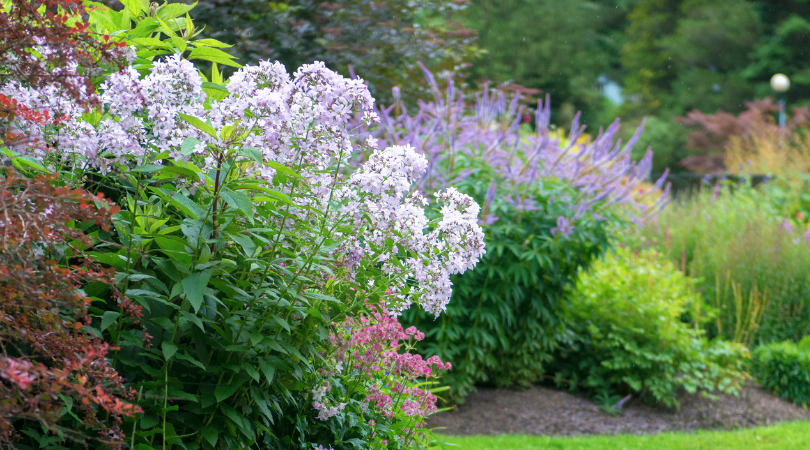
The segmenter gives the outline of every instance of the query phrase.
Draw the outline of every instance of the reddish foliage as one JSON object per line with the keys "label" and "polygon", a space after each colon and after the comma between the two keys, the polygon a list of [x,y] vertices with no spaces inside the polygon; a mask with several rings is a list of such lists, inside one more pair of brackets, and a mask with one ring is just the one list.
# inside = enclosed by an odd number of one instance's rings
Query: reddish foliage
{"label": "reddish foliage", "polygon": [[[722,154],[706,154],[722,152],[729,142],[730,138],[737,136],[747,137],[756,132],[760,132],[766,129],[776,129],[775,113],[779,110],[778,106],[771,98],[767,98],[745,103],[748,108],[737,116],[727,112],[719,111],[714,114],[705,114],[697,110],[691,111],[684,117],[678,119],[681,123],[694,128],[690,134],[687,145],[691,150],[701,152],[681,161],[681,165],[688,167],[692,172],[707,173],[722,172],[725,168]],[[789,131],[810,125],[810,110],[806,106],[793,109],[786,126]]]}
{"label": "reddish foliage", "polygon": [[[120,301],[123,310],[139,313],[114,288],[112,271],[103,268],[84,257],[83,251],[94,242],[74,224],[93,223],[103,230],[109,229],[111,217],[119,208],[108,204],[104,199],[81,190],[72,190],[56,185],[54,176],[40,176],[34,179],[22,178],[10,171],[0,181],[0,447],[7,447],[18,436],[19,427],[27,421],[36,421],[54,433],[60,433],[69,439],[87,440],[87,432],[98,432],[95,438],[110,446],[121,446],[123,435],[118,426],[122,416],[136,413],[138,409],[118,396],[124,392],[122,379],[106,360],[108,345],[82,328],[91,323],[87,311],[90,301],[79,288],[97,280],[113,287],[112,296]],[[77,420],[68,425],[61,416],[65,403],[59,396],[73,399],[73,412]],[[59,251],[71,265],[57,263],[53,258]]]}
{"label": "reddish foliage", "polygon": [[87,12],[82,0],[9,0],[10,7],[7,12],[0,12],[0,66],[3,70],[0,76],[3,82],[14,81],[37,88],[49,85],[58,85],[64,93],[74,100],[84,105],[96,103],[95,90],[90,78],[101,64],[119,62],[120,52],[112,51],[121,45],[112,41],[109,36],[97,36],[89,30],[89,25],[84,19]]}

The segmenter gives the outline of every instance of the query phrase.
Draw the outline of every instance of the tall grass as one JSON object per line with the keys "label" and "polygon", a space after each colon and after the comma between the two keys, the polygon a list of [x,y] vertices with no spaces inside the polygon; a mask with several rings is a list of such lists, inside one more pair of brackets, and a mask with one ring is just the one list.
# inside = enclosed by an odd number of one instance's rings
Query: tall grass
{"label": "tall grass", "polygon": [[810,333],[810,307],[807,303],[810,296],[810,232],[799,228],[799,224],[782,218],[779,207],[768,194],[767,188],[753,188],[746,184],[725,184],[706,188],[671,203],[640,230],[641,239],[631,241],[637,245],[656,248],[677,264],[678,268],[697,279],[696,285],[705,303],[696,307],[697,315],[710,318],[706,322],[710,334],[750,345],[786,339],[797,340]]}

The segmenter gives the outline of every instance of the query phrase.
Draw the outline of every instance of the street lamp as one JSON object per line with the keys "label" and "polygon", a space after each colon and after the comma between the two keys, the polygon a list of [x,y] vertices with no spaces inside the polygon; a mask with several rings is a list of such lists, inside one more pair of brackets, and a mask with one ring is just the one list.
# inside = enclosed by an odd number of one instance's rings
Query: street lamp
{"label": "street lamp", "polygon": [[778,93],[779,113],[779,128],[784,129],[786,123],[785,104],[785,92],[790,88],[790,80],[785,74],[778,73],[773,75],[770,81],[770,84],[773,90]]}

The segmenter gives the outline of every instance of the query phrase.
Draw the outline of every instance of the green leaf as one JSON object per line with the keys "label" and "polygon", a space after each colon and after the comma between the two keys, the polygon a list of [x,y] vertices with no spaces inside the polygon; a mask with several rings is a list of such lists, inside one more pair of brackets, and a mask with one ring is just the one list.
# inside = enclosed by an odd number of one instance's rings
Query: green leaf
{"label": "green leaf", "polygon": [[236,127],[232,125],[228,125],[228,126],[223,127],[221,131],[220,132],[220,136],[223,141],[227,141],[232,135]]}
{"label": "green leaf", "polygon": [[183,142],[181,146],[181,154],[186,155],[192,154],[195,148],[202,143],[200,140],[193,137],[187,137]]}
{"label": "green leaf", "polygon": [[153,427],[158,424],[159,420],[158,416],[154,414],[145,414],[140,421],[140,427],[145,430],[151,429]]}
{"label": "green leaf", "polygon": [[179,175],[189,178],[195,181],[199,180],[199,177],[196,172],[188,168],[179,166],[170,165],[165,167],[161,170],[161,174],[156,179],[161,179],[174,178]]}
{"label": "green leaf", "polygon": [[203,300],[204,291],[207,286],[212,273],[212,269],[208,269],[201,272],[194,273],[183,279],[182,284],[186,298],[188,299],[195,312],[198,312]]}
{"label": "green leaf", "polygon": [[212,84],[221,85],[222,85],[224,80],[223,79],[222,74],[218,69],[217,63],[213,63],[212,66],[212,75],[211,80]]}
{"label": "green leaf", "polygon": [[208,426],[202,429],[202,434],[203,438],[213,447],[215,447],[219,437],[220,432],[216,429],[212,427]]}
{"label": "green leaf", "polygon": [[106,311],[102,316],[100,332],[101,330],[102,332],[108,328],[113,324],[114,324],[120,315],[120,313],[116,311]]}
{"label": "green leaf", "polygon": [[[201,39],[190,42],[194,45],[197,46],[209,47],[226,48],[232,47],[232,45],[224,43],[214,39]],[[214,78],[212,78],[212,81],[217,82]]]}
{"label": "green leaf", "polygon": [[[141,38],[148,36],[158,28],[159,28],[159,24],[155,20],[151,18],[146,18],[139,22],[137,26],[128,33],[128,38],[134,41],[134,39]],[[165,44],[158,40],[156,40],[159,46],[163,46]]]}
{"label": "green leaf", "polygon": [[187,197],[178,193],[174,193],[171,198],[170,203],[175,206],[186,214],[194,219],[199,219],[204,216],[205,216],[205,212],[195,203]]}
{"label": "green leaf", "polygon": [[289,332],[290,332],[290,327],[287,321],[283,318],[279,316],[275,315],[274,314],[273,319]]}
{"label": "green leaf", "polygon": [[211,125],[196,117],[180,113],[179,112],[179,116],[185,121],[194,127],[204,132],[217,140],[217,134],[215,129]]}
{"label": "green leaf", "polygon": [[220,407],[223,413],[236,424],[237,424],[244,435],[248,437],[253,437],[253,430],[249,422],[245,417],[230,406],[226,404],[222,404]]}
{"label": "green leaf", "polygon": [[50,173],[52,172],[31,158],[27,156],[20,156],[12,158],[12,164],[17,168],[21,170],[25,170],[25,168],[31,168],[44,173]]}
{"label": "green leaf", "polygon": [[192,10],[197,4],[197,2],[193,2],[195,3],[189,5],[181,3],[166,3],[157,10],[157,16],[163,20],[167,20],[175,18],[185,14]]}
{"label": "green leaf", "polygon": [[220,196],[224,199],[229,206],[241,210],[252,224],[254,220],[253,213],[253,205],[249,197],[244,192],[234,191],[224,188],[220,192]]}
{"label": "green leaf", "polygon": [[263,164],[264,160],[262,153],[258,149],[251,147],[243,147],[239,150],[238,154],[246,156],[250,158],[259,164]]}
{"label": "green leaf", "polygon": [[253,256],[256,246],[252,239],[248,236],[237,234],[229,233],[229,237],[239,244],[244,250],[247,256],[249,257]]}
{"label": "green leaf", "polygon": [[247,362],[242,362],[241,367],[257,382],[261,381],[260,380],[260,375],[258,371],[250,364]]}
{"label": "green leaf", "polygon": [[217,386],[215,390],[215,397],[217,402],[221,402],[228,398],[233,394],[233,388],[229,385],[225,385],[221,386]]}
{"label": "green leaf", "polygon": [[175,355],[177,359],[183,360],[191,363],[203,370],[206,370],[206,368],[201,362],[194,358],[182,352]]}
{"label": "green leaf", "polygon": [[121,2],[127,9],[131,18],[137,18],[142,11],[141,6],[141,0],[120,0]]}
{"label": "green leaf", "polygon": [[296,178],[303,179],[301,175],[296,172],[288,167],[274,161],[267,160],[264,164],[276,170],[277,172],[285,174]]}
{"label": "green leaf", "polygon": [[161,249],[166,250],[182,253],[188,252],[188,246],[186,242],[179,238],[175,236],[155,236],[155,241]]}
{"label": "green leaf", "polygon": [[230,91],[224,86],[220,84],[206,81],[202,83],[202,87],[205,89],[209,89],[221,92],[226,94],[230,94]]}
{"label": "green leaf", "polygon": [[176,345],[168,341],[163,341],[161,345],[164,358],[167,361],[169,361],[173,355],[177,352],[178,348]]}
{"label": "green leaf", "polygon": [[172,36],[170,39],[174,45],[180,52],[181,53],[185,52],[187,45],[186,41],[181,37],[177,36]]}
{"label": "green leaf", "polygon": [[338,300],[334,297],[318,293],[310,292],[305,292],[303,297],[314,299],[332,302],[338,302]]}
{"label": "green leaf", "polygon": [[192,50],[188,57],[189,60],[198,59],[210,61],[212,62],[239,68],[243,66],[233,61],[234,57],[223,51],[215,48],[207,47],[199,47],[193,50]]}
{"label": "green leaf", "polygon": [[133,172],[143,172],[148,173],[155,172],[159,171],[165,167],[166,166],[154,164],[148,164],[146,165],[140,166],[130,170]]}
{"label": "green leaf", "polygon": [[268,384],[272,384],[273,379],[276,368],[264,359],[259,359],[259,366],[266,379]]}
{"label": "green leaf", "polygon": [[[132,39],[133,43],[146,47],[153,47],[170,48],[171,44],[167,43],[155,38],[147,37],[143,37],[141,38],[136,38]],[[160,26],[155,25],[155,30]]]}

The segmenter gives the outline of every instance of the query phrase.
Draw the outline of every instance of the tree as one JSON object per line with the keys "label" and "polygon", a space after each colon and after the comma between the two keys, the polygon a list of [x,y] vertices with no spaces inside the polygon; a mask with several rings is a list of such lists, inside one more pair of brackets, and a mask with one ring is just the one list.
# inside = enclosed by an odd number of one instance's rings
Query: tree
{"label": "tree", "polygon": [[777,25],[774,31],[753,53],[751,62],[744,72],[746,77],[757,85],[757,93],[761,96],[771,95],[772,91],[768,83],[771,76],[779,72],[787,74],[791,80],[791,88],[787,94],[789,99],[793,102],[808,98],[810,94],[810,67],[807,63],[807,55],[810,44],[810,21],[798,15],[791,15],[786,19]]}
{"label": "tree", "polygon": [[556,123],[568,125],[576,110],[583,110],[585,123],[593,123],[598,115],[602,96],[598,88],[597,80],[602,73],[612,75],[618,66],[618,57],[622,42],[621,33],[613,32],[620,27],[627,2],[597,2],[586,0],[556,1],[474,0],[467,13],[467,21],[479,34],[478,45],[486,51],[486,55],[476,61],[471,71],[474,77],[495,80],[501,82],[510,81],[532,88],[540,89],[550,94],[553,103],[563,106],[558,110],[568,110],[569,114],[557,114]]}
{"label": "tree", "polygon": [[390,99],[392,86],[400,86],[407,96],[422,81],[422,75],[416,63],[422,61],[436,71],[447,70],[455,72],[464,68],[470,60],[474,33],[461,27],[456,19],[468,0],[443,1],[439,0],[396,0],[386,1],[354,0],[338,0],[327,3],[315,0],[269,1],[263,0],[201,1],[196,10],[195,21],[206,26],[210,37],[234,44],[231,53],[243,64],[254,64],[264,59],[281,61],[289,70],[316,60],[325,62],[327,66],[347,76],[352,71],[368,82],[374,98]]}

